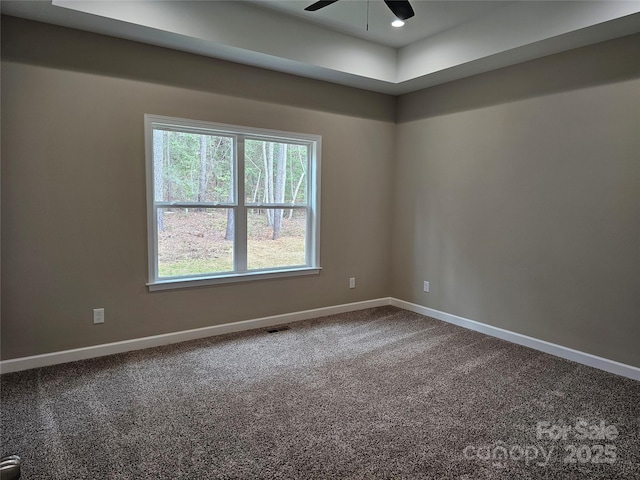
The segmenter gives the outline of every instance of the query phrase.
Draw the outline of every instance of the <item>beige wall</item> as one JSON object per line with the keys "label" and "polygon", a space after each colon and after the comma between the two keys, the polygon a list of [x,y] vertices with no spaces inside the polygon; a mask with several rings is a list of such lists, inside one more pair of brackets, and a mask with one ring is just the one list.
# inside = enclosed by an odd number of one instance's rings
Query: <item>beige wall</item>
{"label": "beige wall", "polygon": [[[2,359],[6,359],[391,295],[409,301],[640,367],[640,108],[639,35],[548,57],[396,98],[140,44],[11,18],[2,19]],[[146,291],[146,222],[142,114],[159,114],[323,135],[322,196],[322,274],[318,276],[152,293]],[[106,324],[92,326],[91,308],[106,307]],[[358,277],[358,289],[347,289],[348,276]],[[431,281],[431,294],[421,292],[422,280]]]}
{"label": "beige wall", "polygon": [[[9,18],[2,18],[2,358],[6,359],[387,296],[391,231],[384,220],[390,217],[391,175],[395,128],[395,98],[110,38]],[[147,113],[315,134],[323,136],[321,255],[321,275],[150,293],[146,290],[147,264],[145,174],[143,115]],[[106,324],[92,325],[92,308],[106,308]],[[348,289],[349,276],[357,276],[357,289]]]}
{"label": "beige wall", "polygon": [[[418,304],[640,367],[640,61],[640,36],[636,35],[538,60],[403,96],[399,100],[395,190],[392,295]],[[423,279],[430,281],[431,293],[422,292]]]}

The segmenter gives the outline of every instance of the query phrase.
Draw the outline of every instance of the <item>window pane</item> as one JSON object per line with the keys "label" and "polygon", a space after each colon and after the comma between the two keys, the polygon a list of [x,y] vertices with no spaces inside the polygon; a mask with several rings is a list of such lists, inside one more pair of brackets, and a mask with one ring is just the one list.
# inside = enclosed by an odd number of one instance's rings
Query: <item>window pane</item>
{"label": "window pane", "polygon": [[224,272],[233,271],[233,241],[234,221],[233,210],[221,208],[201,209],[158,208],[158,277],[164,277]]}
{"label": "window pane", "polygon": [[303,145],[282,143],[248,139],[245,142],[245,198],[247,203],[257,203],[268,204],[273,203],[306,204],[307,196],[308,145]]}
{"label": "window pane", "polygon": [[158,130],[153,130],[153,148],[155,200],[167,202],[204,202],[227,203],[233,202],[233,138],[230,137]]}
{"label": "window pane", "polygon": [[306,265],[306,260],[305,254],[306,244],[307,218],[306,209],[249,209],[247,214],[248,228],[247,261],[249,270],[267,268]]}

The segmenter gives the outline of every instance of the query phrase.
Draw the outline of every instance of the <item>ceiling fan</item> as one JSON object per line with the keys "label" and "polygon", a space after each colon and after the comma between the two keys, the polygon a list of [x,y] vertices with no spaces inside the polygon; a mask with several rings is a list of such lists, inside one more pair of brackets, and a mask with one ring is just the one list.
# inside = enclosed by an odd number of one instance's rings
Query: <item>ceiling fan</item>
{"label": "ceiling fan", "polygon": [[[383,0],[399,21],[400,20],[405,20],[414,16],[414,12],[408,0]],[[314,3],[305,8],[306,11],[316,11],[338,1],[339,0],[322,0]]]}

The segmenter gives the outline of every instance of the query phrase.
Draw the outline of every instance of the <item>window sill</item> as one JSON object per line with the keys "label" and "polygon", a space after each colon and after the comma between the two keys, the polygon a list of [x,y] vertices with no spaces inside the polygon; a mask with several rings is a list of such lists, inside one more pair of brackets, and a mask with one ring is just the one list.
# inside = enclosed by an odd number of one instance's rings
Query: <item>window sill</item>
{"label": "window sill", "polygon": [[147,283],[148,291],[155,291],[175,289],[234,283],[281,278],[319,274],[322,267],[304,267],[277,271],[263,271],[249,272],[238,274],[232,274],[217,276],[204,277],[174,278]]}

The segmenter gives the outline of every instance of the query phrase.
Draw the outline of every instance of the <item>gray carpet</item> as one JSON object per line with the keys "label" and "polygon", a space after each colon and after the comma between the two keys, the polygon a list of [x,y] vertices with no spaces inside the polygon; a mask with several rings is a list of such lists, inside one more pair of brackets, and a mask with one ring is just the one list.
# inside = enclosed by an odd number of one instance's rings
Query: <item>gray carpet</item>
{"label": "gray carpet", "polygon": [[[274,333],[258,330],[5,375],[2,376],[2,454],[15,453],[24,457],[23,479],[522,479],[640,479],[640,382],[626,379],[392,307],[383,307],[290,324],[290,329]],[[565,427],[566,438],[551,439]]]}

